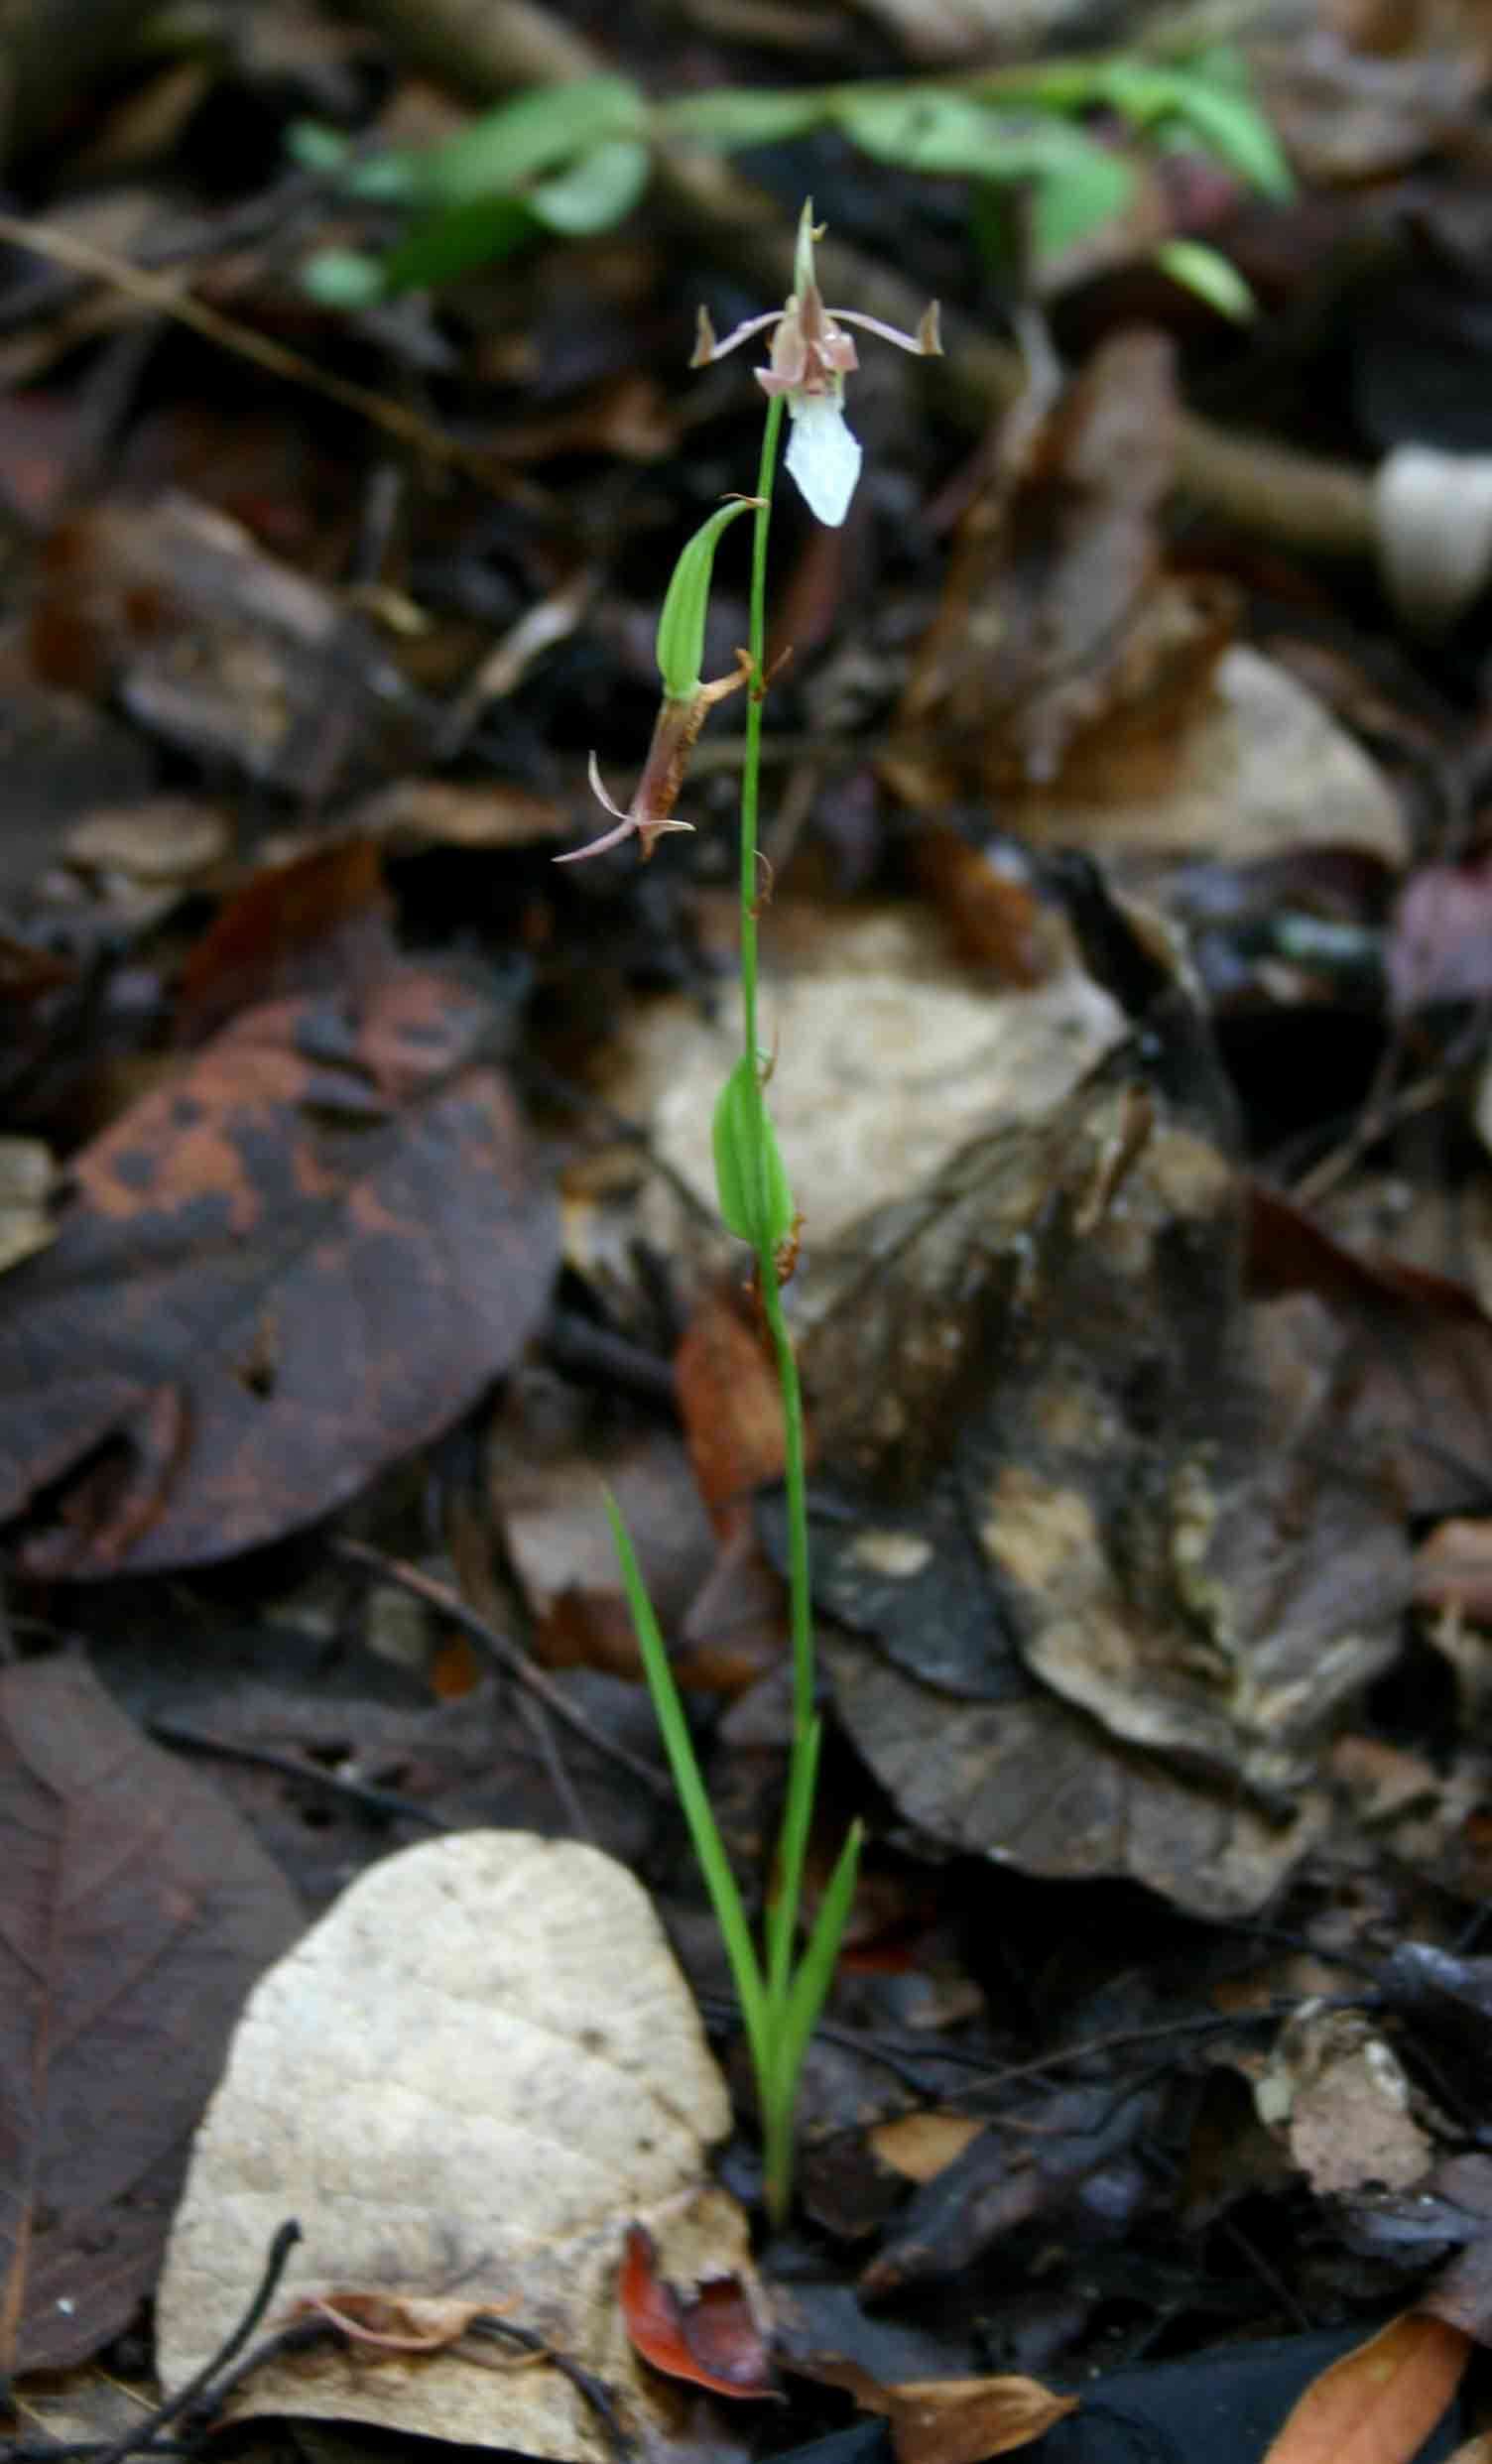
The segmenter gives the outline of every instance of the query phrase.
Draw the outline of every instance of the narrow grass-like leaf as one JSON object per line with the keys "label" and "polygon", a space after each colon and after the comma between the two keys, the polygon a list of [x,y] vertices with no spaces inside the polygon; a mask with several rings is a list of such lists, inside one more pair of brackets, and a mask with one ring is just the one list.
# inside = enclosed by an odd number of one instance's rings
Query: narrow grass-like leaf
{"label": "narrow grass-like leaf", "polygon": [[776,2031],[777,2075],[792,2103],[808,2042],[830,1987],[854,1894],[864,1825],[857,1819],[852,1825],[827,1886]]}
{"label": "narrow grass-like leaf", "polygon": [[759,2078],[770,2057],[769,2016],[760,1967],[740,1896],[712,1811],[673,1670],[624,1520],[609,1490],[604,1498],[632,1620],[679,1799],[683,1807],[728,1956]]}
{"label": "narrow grass-like leaf", "polygon": [[788,1991],[808,1841],[811,1824],[821,1741],[821,1722],[816,1716],[802,1739],[796,1740],[791,1760],[773,1894],[769,1905],[765,1928],[768,1998],[779,2001]]}

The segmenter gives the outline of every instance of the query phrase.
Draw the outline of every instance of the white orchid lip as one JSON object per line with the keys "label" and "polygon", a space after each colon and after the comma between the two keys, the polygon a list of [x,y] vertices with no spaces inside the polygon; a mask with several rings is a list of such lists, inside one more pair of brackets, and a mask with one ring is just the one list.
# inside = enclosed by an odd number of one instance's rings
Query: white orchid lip
{"label": "white orchid lip", "polygon": [[931,304],[914,335],[860,311],[825,308],[814,277],[813,244],[822,231],[813,224],[809,202],[800,218],[793,293],[782,309],[747,319],[718,341],[706,312],[700,308],[692,367],[710,364],[757,335],[772,331],[769,365],[754,371],[768,397],[786,396],[793,429],[785,461],[816,519],[837,528],[845,519],[861,465],[861,448],[843,420],[844,377],[859,366],[854,339],[844,328],[851,325],[918,355],[941,354],[937,303]]}
{"label": "white orchid lip", "polygon": [[815,518],[827,527],[840,527],[845,521],[862,466],[862,448],[845,422],[841,403],[829,394],[790,397],[791,433],[785,458],[787,467]]}

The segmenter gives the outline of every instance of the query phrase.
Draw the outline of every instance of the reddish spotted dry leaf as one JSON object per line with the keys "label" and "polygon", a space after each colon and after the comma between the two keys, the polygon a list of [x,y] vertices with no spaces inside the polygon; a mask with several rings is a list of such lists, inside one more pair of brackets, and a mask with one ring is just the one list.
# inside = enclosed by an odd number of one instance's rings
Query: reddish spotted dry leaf
{"label": "reddish spotted dry leaf", "polygon": [[557,1206],[533,1172],[508,1083],[487,1055],[498,1022],[480,991],[430,968],[395,967],[362,994],[271,1003],[242,1015],[75,1159],[75,1198],[52,1247],[10,1274],[0,1334],[0,1518],[18,1514],[45,1488],[89,1463],[25,1552],[32,1568],[76,1578],[209,1561],[276,1539],[334,1508],[387,1464],[436,1435],[511,1362],[546,1306],[558,1253]]}
{"label": "reddish spotted dry leaf", "polygon": [[253,875],[226,905],[187,954],[178,990],[177,1040],[194,1044],[248,1005],[301,993],[320,984],[368,976],[387,967],[394,948],[380,852],[368,837],[340,838]]}
{"label": "reddish spotted dry leaf", "polygon": [[1410,2464],[1453,2400],[1472,2348],[1470,2338],[1458,2329],[1418,2311],[1409,2311],[1322,2373],[1303,2395],[1269,2449],[1264,2464]]}
{"label": "reddish spotted dry leaf", "polygon": [[817,2357],[810,2368],[812,2377],[846,2389],[862,2408],[888,2418],[898,2464],[976,2464],[1031,2444],[1078,2406],[1079,2399],[1051,2391],[1033,2378],[1015,2375],[881,2385],[867,2369],[847,2359]]}
{"label": "reddish spotted dry leaf", "polygon": [[776,2398],[779,2393],[765,2346],[743,2287],[733,2277],[706,2280],[685,2298],[659,2274],[652,2236],[636,2223],[628,2230],[617,2291],[628,2334],[637,2352],[654,2369],[733,2399]]}

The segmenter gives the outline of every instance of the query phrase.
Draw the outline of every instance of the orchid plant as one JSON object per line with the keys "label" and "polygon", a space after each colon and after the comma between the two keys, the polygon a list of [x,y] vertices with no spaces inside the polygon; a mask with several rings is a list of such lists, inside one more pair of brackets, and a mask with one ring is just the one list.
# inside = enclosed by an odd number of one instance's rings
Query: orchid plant
{"label": "orchid plant", "polygon": [[[557,862],[588,859],[633,837],[646,861],[662,835],[691,827],[675,812],[694,742],[714,702],[743,687],[748,696],[741,798],[739,886],[743,1049],[715,1105],[713,1140],[719,1209],[728,1231],[747,1243],[782,1399],[794,1693],[793,1734],[775,1877],[758,1947],[714,1817],[664,1641],[615,1501],[608,1508],[634,1626],[676,1786],[729,1958],[755,2072],[763,2133],[765,2195],[775,2222],[784,2219],[791,2199],[794,2118],[804,2057],[830,1982],[854,1892],[860,1841],[858,1823],[849,1832],[800,1956],[798,1922],[821,1743],[811,1604],[804,1414],[796,1357],[781,1294],[796,1262],[799,1219],[766,1099],[770,1063],[758,1029],[758,829],[762,710],[770,679],[766,662],[767,547],[784,411],[792,424],[785,463],[816,519],[834,528],[846,519],[861,466],[861,448],[843,417],[844,382],[858,364],[850,324],[921,355],[940,351],[935,304],[913,335],[851,310],[826,308],[816,283],[811,203],[805,203],[799,227],[793,292],[783,308],[747,320],[718,342],[702,309],[693,366],[705,365],[770,331],[769,363],[755,371],[768,405],[755,494],[724,503],[698,530],[679,558],[661,613],[656,648],[664,694],[638,788],[625,809],[608,797],[591,758],[591,784],[616,826]],[[754,519],[748,643],[731,675],[706,684],[699,674],[715,548],[726,527],[749,510]]]}

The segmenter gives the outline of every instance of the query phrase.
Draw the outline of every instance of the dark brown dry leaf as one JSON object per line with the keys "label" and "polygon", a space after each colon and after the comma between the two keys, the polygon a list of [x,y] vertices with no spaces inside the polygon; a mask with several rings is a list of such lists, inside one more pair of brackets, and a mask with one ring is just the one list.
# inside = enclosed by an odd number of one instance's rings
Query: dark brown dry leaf
{"label": "dark brown dry leaf", "polygon": [[108,500],[64,520],[49,540],[30,638],[38,673],[47,682],[117,699],[140,724],[186,754],[230,767],[286,793],[322,796],[391,760],[406,766],[424,731],[414,698],[366,620],[345,608],[320,585],[266,553],[238,523],[186,494],[169,492],[146,504]]}
{"label": "dark brown dry leaf", "polygon": [[1479,1626],[1492,1625],[1492,1519],[1481,1517],[1450,1517],[1436,1525],[1422,1542],[1416,1556],[1416,1598],[1424,1607],[1456,1609],[1462,1617]]}
{"label": "dark brown dry leaf", "polygon": [[1159,513],[1172,484],[1177,413],[1170,344],[1159,334],[1131,330],[1103,344],[1041,424],[1012,446],[992,483],[964,519],[937,617],[920,652],[882,770],[890,785],[921,807],[939,808],[962,792],[1025,796],[1072,779],[1074,759],[1100,771],[1111,761],[1110,729],[1148,745],[1157,788],[1176,761],[1182,712],[1203,695],[1226,638],[1226,624],[1198,613],[1175,586],[1162,584]]}
{"label": "dark brown dry leaf", "polygon": [[72,1168],[78,1195],[52,1248],[14,1270],[0,1341],[0,1389],[8,1413],[0,1455],[0,1515],[10,1516],[109,1441],[119,1441],[63,1507],[63,1525],[30,1541],[30,1563],[77,1578],[217,1559],[298,1529],[351,1495],[380,1467],[435,1435],[513,1359],[546,1305],[559,1248],[553,1195],[535,1182],[508,1085],[483,1054],[495,1022],[484,998],[454,978],[410,966],[387,974],[358,1006],[335,998],[269,1005],[244,1015],[82,1153]]}
{"label": "dark brown dry leaf", "polygon": [[1492,1319],[1465,1286],[1388,1257],[1363,1255],[1347,1248],[1280,1193],[1255,1181],[1249,1188],[1249,1285],[1261,1294],[1310,1294],[1332,1322],[1347,1378],[1338,1406],[1339,1442],[1365,1444],[1388,1465],[1405,1514],[1428,1518],[1481,1505],[1492,1465]]}
{"label": "dark brown dry leaf", "polygon": [[1181,1091],[1208,1083],[1151,1032],[1151,1057],[1106,1063],[1050,1121],[975,1144],[917,1195],[868,1219],[832,1258],[816,1260],[802,1366],[819,1443],[814,1585],[823,1607],[876,1645],[828,1645],[842,1717],[903,1811],[938,1838],[1054,1875],[1122,1871],[1212,1913],[1259,1904],[1316,1831],[1320,1809],[1300,1793],[1332,1713],[1395,1654],[1411,1570],[1398,1503],[1364,1447],[1348,1462],[1340,1438],[1341,1346],[1328,1320],[1302,1308],[1248,1309],[1239,1294],[1244,1189]]}
{"label": "dark brown dry leaf", "polygon": [[299,1933],[302,1913],[282,1876],[217,1792],[142,1738],[78,1658],[59,1658],[0,1669],[0,1867],[7,1876],[0,1929],[0,2371],[65,2367],[96,2351],[125,2325],[156,2278],[187,2148],[249,1984]]}
{"label": "dark brown dry leaf", "polygon": [[395,947],[380,852],[367,837],[348,837],[321,844],[287,864],[271,866],[252,876],[222,908],[207,930],[186,954],[179,984],[176,1025],[178,1043],[194,1043],[246,1007],[272,999],[282,999],[335,982],[367,982],[391,964]]}
{"label": "dark brown dry leaf", "polygon": [[573,818],[566,804],[508,782],[494,780],[478,785],[418,776],[395,781],[358,804],[355,816],[357,831],[399,852],[435,846],[489,849],[533,845],[569,836]]}
{"label": "dark brown dry leaf", "polygon": [[1150,2087],[1126,2093],[1107,2080],[1054,2091],[1033,2108],[1034,2134],[1016,2142],[1008,2132],[988,2128],[916,2193],[859,2279],[862,2296],[878,2301],[910,2284],[953,2278],[995,2242],[1034,2219],[1059,2217],[1086,2178],[1129,2149],[1157,2119],[1160,2091]]}

